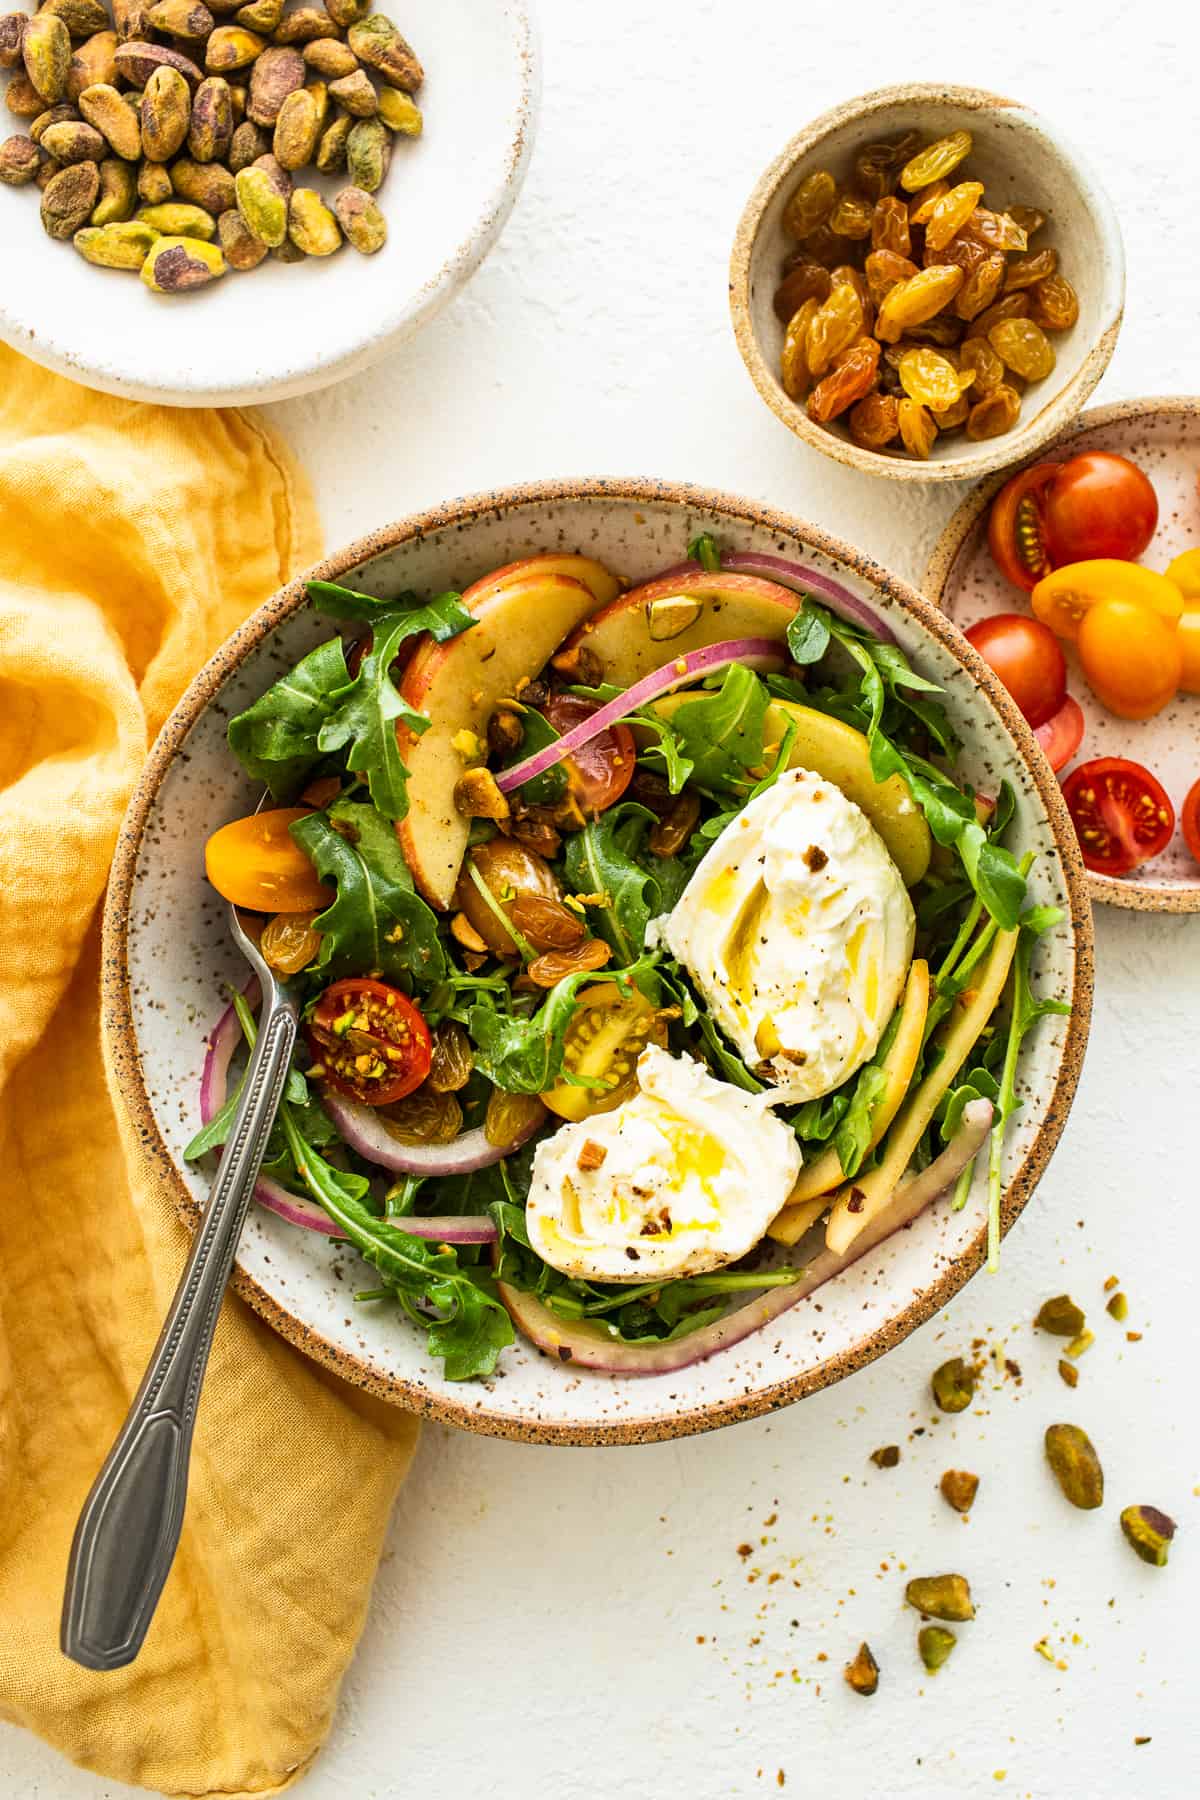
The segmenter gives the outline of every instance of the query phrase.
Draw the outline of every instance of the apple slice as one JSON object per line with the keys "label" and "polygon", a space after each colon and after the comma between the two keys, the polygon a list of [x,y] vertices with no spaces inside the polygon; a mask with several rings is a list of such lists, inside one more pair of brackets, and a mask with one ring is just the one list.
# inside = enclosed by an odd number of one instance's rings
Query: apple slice
{"label": "apple slice", "polygon": [[489,580],[464,596],[478,623],[445,643],[424,639],[405,672],[399,688],[402,699],[432,721],[419,737],[398,726],[401,747],[408,769],[408,815],[396,826],[404,856],[418,888],[430,905],[449,910],[467,843],[469,824],[454,805],[454,789],[467,764],[453,741],[465,730],[483,740],[491,713],[502,698],[513,694],[521,677],[533,678],[597,604],[592,588],[566,575],[543,573],[496,588]]}
{"label": "apple slice", "polygon": [[600,661],[602,680],[626,687],[675,658],[722,641],[753,637],[784,640],[788,625],[802,604],[802,596],[760,577],[695,570],[631,589],[602,607],[585,622],[565,649],[584,644]]}
{"label": "apple slice", "polygon": [[580,554],[562,553],[543,553],[504,565],[470,586],[463,595],[463,604],[471,611],[503,589],[522,584],[531,579],[549,576],[562,576],[580,582],[591,591],[596,607],[606,606],[620,594],[623,584],[603,565],[594,559]]}

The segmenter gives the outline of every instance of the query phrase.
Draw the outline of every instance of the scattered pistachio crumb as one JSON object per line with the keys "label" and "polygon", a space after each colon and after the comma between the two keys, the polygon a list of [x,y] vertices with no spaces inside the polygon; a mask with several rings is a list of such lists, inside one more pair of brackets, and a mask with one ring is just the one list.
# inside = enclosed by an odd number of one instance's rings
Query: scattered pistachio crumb
{"label": "scattered pistachio crumb", "polygon": [[1110,1275],[1103,1284],[1104,1292],[1109,1293],[1118,1287],[1119,1283],[1119,1278],[1115,1275]]}
{"label": "scattered pistachio crumb", "polygon": [[1141,1342],[1143,1336],[1142,1332],[1129,1329],[1126,1333],[1126,1340],[1132,1343]]}
{"label": "scattered pistachio crumb", "polygon": [[1118,1322],[1123,1322],[1128,1316],[1128,1304],[1127,1297],[1123,1291],[1116,1291],[1111,1296],[1106,1305],[1106,1309],[1110,1316]]}
{"label": "scattered pistachio crumb", "polygon": [[1047,1639],[1044,1637],[1035,1643],[1033,1647],[1036,1653],[1052,1664],[1055,1660],[1053,1651],[1050,1646]]}
{"label": "scattered pistachio crumb", "polygon": [[1148,1744],[1152,1741],[1150,1736],[1146,1735],[1140,1735],[1134,1737],[1133,1741],[1135,1746],[1142,1746]]}
{"label": "scattered pistachio crumb", "polygon": [[1094,1334],[1086,1328],[1073,1339],[1066,1349],[1067,1357],[1077,1358],[1086,1352],[1094,1342]]}
{"label": "scattered pistachio crumb", "polygon": [[900,1451],[899,1446],[893,1444],[876,1448],[870,1455],[870,1459],[877,1468],[891,1468],[896,1466],[900,1459]]}
{"label": "scattered pistachio crumb", "polygon": [[1066,1385],[1072,1388],[1077,1386],[1079,1378],[1079,1371],[1073,1364],[1061,1358],[1057,1365],[1060,1376]]}

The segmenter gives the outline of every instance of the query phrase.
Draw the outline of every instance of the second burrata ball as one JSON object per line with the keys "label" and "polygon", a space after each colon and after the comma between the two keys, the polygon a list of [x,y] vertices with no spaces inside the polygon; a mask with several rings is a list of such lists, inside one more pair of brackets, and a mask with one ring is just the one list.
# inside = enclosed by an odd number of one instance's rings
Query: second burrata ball
{"label": "second burrata ball", "polygon": [[658,925],[657,935],[689,973],[722,1031],[779,1102],[802,1103],[838,1087],[874,1054],[900,995],[912,957],[915,924],[912,903],[893,859],[863,812],[826,778],[804,768],[792,768],[744,808],[703,857],[672,913]]}

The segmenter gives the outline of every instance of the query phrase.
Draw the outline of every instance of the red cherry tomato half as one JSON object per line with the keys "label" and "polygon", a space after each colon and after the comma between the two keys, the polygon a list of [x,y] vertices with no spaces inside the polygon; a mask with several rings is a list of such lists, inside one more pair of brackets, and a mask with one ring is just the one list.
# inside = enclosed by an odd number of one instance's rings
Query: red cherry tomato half
{"label": "red cherry tomato half", "polygon": [[1055,772],[1060,771],[1077,753],[1083,738],[1085,726],[1084,713],[1073,696],[1068,695],[1055,713],[1035,729],[1035,735]]}
{"label": "red cherry tomato half", "polygon": [[305,1027],[313,1059],[312,1076],[351,1100],[378,1107],[404,1098],[420,1085],[431,1069],[431,1035],[422,1014],[401,990],[374,978],[347,978],[334,983],[323,992]]}
{"label": "red cherry tomato half", "polygon": [[[597,735],[566,759],[573,777],[578,798],[586,811],[598,813],[613,805],[625,792],[633,776],[636,760],[636,746],[630,727],[619,723]],[[571,729],[597,710],[598,703],[579,695],[557,693],[551,695],[544,708],[545,716],[560,735]]]}
{"label": "red cherry tomato half", "polygon": [[996,496],[989,521],[989,549],[1004,576],[1027,591],[1054,569],[1073,562],[1103,558],[1132,561],[1147,549],[1157,524],[1158,506],[1154,488],[1141,470],[1120,455],[1090,450],[1059,464],[1043,463],[1018,473]]}
{"label": "red cherry tomato half", "polygon": [[1198,779],[1189,790],[1182,807],[1181,822],[1183,833],[1188,850],[1194,859],[1200,864],[1200,779]]}
{"label": "red cherry tomato half", "polygon": [[1040,621],[1019,613],[1001,613],[981,620],[966,632],[967,638],[1002,681],[1030,725],[1036,727],[1050,719],[1060,708],[1066,695],[1067,672],[1062,648],[1053,632]]}
{"label": "red cherry tomato half", "polygon": [[1175,826],[1174,808],[1164,789],[1147,768],[1127,758],[1103,757],[1082,764],[1067,777],[1062,790],[1077,831],[1085,865],[1094,872],[1115,876],[1131,872],[1166,848]]}

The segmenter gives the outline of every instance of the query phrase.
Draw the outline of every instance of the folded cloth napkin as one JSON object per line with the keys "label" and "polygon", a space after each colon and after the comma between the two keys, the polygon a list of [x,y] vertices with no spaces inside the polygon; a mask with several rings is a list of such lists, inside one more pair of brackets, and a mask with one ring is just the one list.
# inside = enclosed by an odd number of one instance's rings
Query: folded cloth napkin
{"label": "folded cloth napkin", "polygon": [[416,1423],[311,1366],[231,1296],[223,1311],[200,1408],[186,1521],[178,1556],[139,1660],[116,1674],[86,1672],[60,1655],[57,1639],[64,1576],[75,1520],[139,1379],[185,1255],[186,1236],[107,1083],[98,1022],[98,916],[120,819],[150,743],[187,679],[260,600],[319,554],[313,500],[283,445],[248,414],[144,407],[87,391],[0,349],[0,1716],[36,1730],[70,1758],[106,1776],[176,1795],[267,1796],[290,1784],[318,1751],[361,1626],[391,1504],[415,1449]]}

